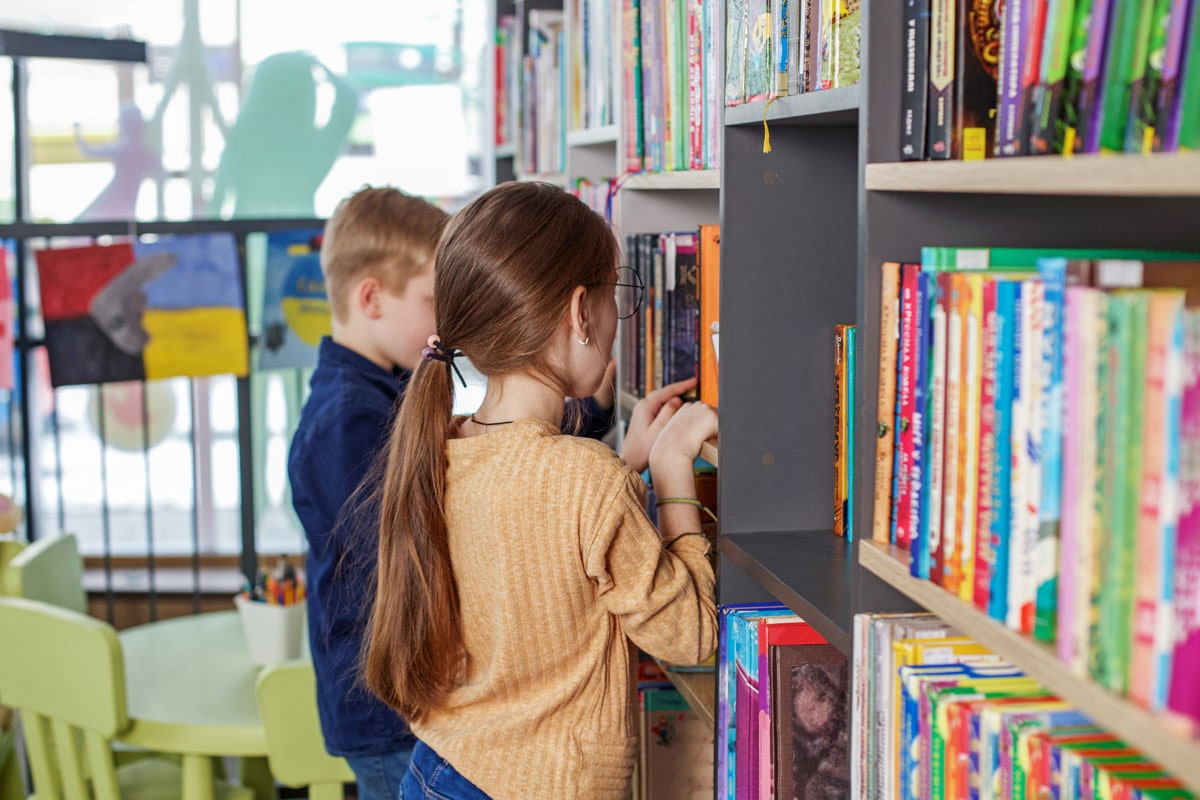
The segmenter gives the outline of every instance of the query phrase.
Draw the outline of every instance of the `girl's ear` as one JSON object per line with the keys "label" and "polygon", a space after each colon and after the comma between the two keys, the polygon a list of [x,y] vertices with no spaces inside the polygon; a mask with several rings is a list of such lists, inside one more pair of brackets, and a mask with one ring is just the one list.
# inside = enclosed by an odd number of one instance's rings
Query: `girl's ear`
{"label": "girl's ear", "polygon": [[579,340],[586,340],[589,336],[588,292],[585,286],[579,285],[572,291],[569,313],[569,323],[573,334]]}
{"label": "girl's ear", "polygon": [[374,320],[379,319],[382,314],[381,301],[382,286],[377,278],[370,276],[360,281],[355,290],[353,300],[367,318]]}

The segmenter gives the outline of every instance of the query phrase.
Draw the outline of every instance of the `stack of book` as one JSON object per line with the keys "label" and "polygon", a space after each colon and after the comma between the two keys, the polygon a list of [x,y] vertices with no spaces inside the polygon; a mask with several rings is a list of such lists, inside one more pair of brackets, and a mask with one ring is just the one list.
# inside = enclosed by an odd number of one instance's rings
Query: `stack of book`
{"label": "stack of book", "polygon": [[813,797],[850,798],[849,769],[849,676],[847,659],[808,624],[782,606],[774,603],[719,606],[717,741],[717,799],[722,800]]}
{"label": "stack of book", "polygon": [[729,106],[856,84],[860,81],[861,0],[730,0],[727,11],[725,104]]}
{"label": "stack of book", "polygon": [[910,551],[912,575],[935,582],[1011,628],[1058,645],[1058,655],[1075,671],[1153,710],[1167,709],[1200,720],[1200,493],[1200,313],[1188,306],[1200,296],[1200,256],[1154,252],[925,248],[921,264],[884,264],[879,413],[873,538]]}
{"label": "stack of book", "polygon": [[855,702],[852,750],[853,797],[1006,800],[1013,798],[1168,798],[1182,800],[1195,797],[1158,766],[1122,742],[1119,736],[1092,725],[1091,720],[973,640],[961,636],[937,618],[922,614],[862,614],[855,616],[854,647]]}
{"label": "stack of book", "polygon": [[1192,0],[905,0],[901,149],[902,159],[980,159],[992,156],[1113,152],[1146,153],[1200,148],[1200,34]]}

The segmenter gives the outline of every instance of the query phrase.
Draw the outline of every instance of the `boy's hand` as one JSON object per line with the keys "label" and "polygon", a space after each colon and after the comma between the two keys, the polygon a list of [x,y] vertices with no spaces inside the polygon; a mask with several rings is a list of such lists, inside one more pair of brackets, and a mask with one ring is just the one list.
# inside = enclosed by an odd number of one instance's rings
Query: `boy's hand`
{"label": "boy's hand", "polygon": [[688,403],[678,410],[667,423],[654,443],[649,456],[650,467],[656,493],[660,497],[695,497],[694,462],[704,442],[716,437],[718,430],[718,413],[705,403]]}
{"label": "boy's hand", "polygon": [[592,398],[601,411],[611,412],[615,404],[615,390],[616,360],[611,358],[608,362],[601,386]]}
{"label": "boy's hand", "polygon": [[694,388],[697,382],[695,377],[687,380],[670,384],[650,393],[634,406],[627,431],[624,438],[621,455],[628,465],[639,473],[650,464],[650,454],[660,433],[682,405],[680,395]]}

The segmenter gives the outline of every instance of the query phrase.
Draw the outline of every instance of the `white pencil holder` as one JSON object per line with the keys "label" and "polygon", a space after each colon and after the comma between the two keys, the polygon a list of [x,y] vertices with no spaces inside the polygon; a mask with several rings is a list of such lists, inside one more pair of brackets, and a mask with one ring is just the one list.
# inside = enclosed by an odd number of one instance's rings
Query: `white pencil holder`
{"label": "white pencil holder", "polygon": [[301,657],[306,604],[302,602],[291,605],[273,605],[246,599],[239,595],[235,599],[252,664],[262,666],[271,665]]}

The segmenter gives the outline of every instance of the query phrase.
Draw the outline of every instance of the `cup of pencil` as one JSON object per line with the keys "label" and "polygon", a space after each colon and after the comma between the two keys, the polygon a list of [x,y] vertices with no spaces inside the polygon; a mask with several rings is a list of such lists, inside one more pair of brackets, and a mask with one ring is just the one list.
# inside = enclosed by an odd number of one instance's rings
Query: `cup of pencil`
{"label": "cup of pencil", "polygon": [[235,599],[251,660],[256,665],[264,666],[298,658],[302,648],[305,618],[305,585],[303,579],[291,565],[282,559],[274,571],[260,570],[253,585],[247,580],[242,591]]}

